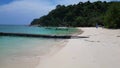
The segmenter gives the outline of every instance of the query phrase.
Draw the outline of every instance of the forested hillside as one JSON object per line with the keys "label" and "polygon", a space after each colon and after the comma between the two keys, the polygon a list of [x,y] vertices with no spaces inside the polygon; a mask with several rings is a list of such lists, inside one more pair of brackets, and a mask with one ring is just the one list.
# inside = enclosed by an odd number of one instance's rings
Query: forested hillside
{"label": "forested hillside", "polygon": [[[34,19],[31,24],[32,25],[47,26],[59,26],[74,27],[88,27],[95,26],[97,24],[110,28],[120,28],[120,2],[105,2],[105,1],[103,2],[99,1],[90,3],[92,2],[88,1],[86,2],[80,2],[77,4],[65,6],[66,5],[57,5],[55,9],[54,8],[51,12],[50,11],[48,15],[43,16],[38,19]],[[117,17],[117,20],[114,21],[114,19],[116,19]]]}

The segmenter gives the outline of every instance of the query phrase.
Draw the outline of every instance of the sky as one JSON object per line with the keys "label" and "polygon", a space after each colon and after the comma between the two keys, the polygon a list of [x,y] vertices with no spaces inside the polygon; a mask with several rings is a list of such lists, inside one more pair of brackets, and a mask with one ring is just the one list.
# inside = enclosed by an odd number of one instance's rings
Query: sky
{"label": "sky", "polygon": [[[44,15],[46,15],[53,9],[55,9],[56,5],[61,4],[61,5],[65,5],[76,4],[80,2],[85,2],[89,0],[0,0],[0,24],[7,24],[11,25],[9,24],[14,25],[12,24],[19,25],[29,25],[33,19],[38,18],[39,18]],[[90,0],[89,1],[93,2],[95,1],[99,1],[97,0]],[[102,1],[111,1],[109,0],[99,0]]]}

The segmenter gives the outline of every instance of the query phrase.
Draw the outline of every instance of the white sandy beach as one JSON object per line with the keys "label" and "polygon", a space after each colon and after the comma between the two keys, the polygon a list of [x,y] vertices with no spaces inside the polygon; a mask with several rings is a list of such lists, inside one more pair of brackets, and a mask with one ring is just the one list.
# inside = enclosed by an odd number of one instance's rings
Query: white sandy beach
{"label": "white sandy beach", "polygon": [[120,68],[120,29],[113,30],[111,29],[107,29],[97,28],[99,29],[93,28],[79,28],[81,29],[85,32],[84,33],[80,35],[83,36],[89,36],[89,38],[85,38],[71,39],[69,41],[60,51],[53,55],[48,57],[43,60],[42,59],[36,68]]}

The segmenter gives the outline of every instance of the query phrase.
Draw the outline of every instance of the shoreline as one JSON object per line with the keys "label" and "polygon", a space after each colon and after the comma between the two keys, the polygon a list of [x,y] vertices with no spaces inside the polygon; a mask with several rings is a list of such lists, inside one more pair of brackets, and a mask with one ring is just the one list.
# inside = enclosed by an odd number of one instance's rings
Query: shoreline
{"label": "shoreline", "polygon": [[120,29],[115,30],[100,28],[97,29],[93,27],[88,27],[90,28],[80,28],[78,29],[82,29],[84,32],[81,34],[77,36],[89,36],[89,38],[70,39],[69,39],[67,44],[58,52],[53,55],[46,58],[40,62],[36,68],[114,68],[112,67],[119,68],[120,66],[120,57],[119,59],[120,55],[120,37],[117,36],[120,36]]}
{"label": "shoreline", "polygon": [[38,60],[36,64],[35,66],[34,64],[34,68],[36,68],[36,65],[37,67],[40,63],[41,65],[41,62],[54,55],[60,51],[61,49],[65,47],[65,45],[70,41],[68,40],[64,39],[62,40],[58,43],[53,45],[53,46],[50,50],[50,51],[46,53],[47,54],[40,56],[36,56],[40,58]]}
{"label": "shoreline", "polygon": [[[55,46],[51,48],[50,52],[49,52],[45,55],[44,55],[41,57],[40,57],[39,61],[36,66],[40,66],[38,65],[42,63],[40,62],[43,61],[47,59],[52,56],[53,56],[61,50],[63,49],[61,48],[64,48],[66,46],[70,39],[61,39],[63,40],[59,43],[55,45],[53,45]],[[80,30],[82,29],[76,28],[79,30],[75,33],[71,34],[71,36],[77,36],[83,33],[85,31]],[[35,66],[35,68],[36,68],[36,67]]]}
{"label": "shoreline", "polygon": [[[1,68],[22,68],[20,67],[25,68],[34,68],[38,65],[41,60],[43,60],[48,57],[51,56],[65,46],[68,41],[65,39],[66,40],[62,39],[48,39],[50,40],[46,39],[47,40],[43,39],[41,43],[40,41],[42,40],[36,39],[35,40],[33,39],[30,41],[29,39],[25,39],[29,41],[26,42],[26,45],[25,43],[21,44],[19,44],[19,46],[23,46],[17,49],[19,51],[14,50],[13,46],[12,48],[11,46],[10,49],[11,53],[12,51],[14,52],[9,54],[11,55],[6,56],[6,54],[4,58],[4,54],[1,53],[0,60],[1,60],[0,65]],[[18,41],[22,40],[21,38],[16,40],[18,40]],[[26,48],[22,50],[22,47],[26,47]],[[32,42],[29,44],[27,43]],[[43,47],[40,46],[43,45]],[[8,53],[7,50],[6,52]],[[11,39],[10,37],[9,39]],[[48,45],[49,45],[48,47],[47,45]],[[46,45],[47,47],[46,49]],[[44,43],[46,44],[43,44]],[[37,46],[34,46],[35,45]]]}

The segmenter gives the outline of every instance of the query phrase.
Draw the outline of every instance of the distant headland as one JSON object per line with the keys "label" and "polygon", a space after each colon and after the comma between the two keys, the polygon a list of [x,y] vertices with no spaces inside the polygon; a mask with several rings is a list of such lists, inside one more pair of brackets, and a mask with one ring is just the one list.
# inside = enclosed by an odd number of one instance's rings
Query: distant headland
{"label": "distant headland", "polygon": [[30,25],[48,26],[53,26],[64,27],[62,26],[67,27],[93,27],[97,25],[95,24],[106,27],[107,28],[120,28],[120,22],[119,24],[120,20],[120,3],[119,1],[109,2],[103,1],[105,2],[100,1],[92,2],[88,1],[86,2],[80,2],[77,4],[65,6],[66,5],[57,5],[56,8],[49,12],[48,15],[45,15],[37,19],[34,19],[31,23]]}

